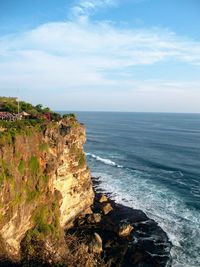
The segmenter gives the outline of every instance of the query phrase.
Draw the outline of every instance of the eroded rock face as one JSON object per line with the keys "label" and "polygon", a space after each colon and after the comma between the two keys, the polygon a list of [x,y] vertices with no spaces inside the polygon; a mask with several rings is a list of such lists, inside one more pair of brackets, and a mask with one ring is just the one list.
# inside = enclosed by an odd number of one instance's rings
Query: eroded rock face
{"label": "eroded rock face", "polygon": [[90,174],[83,149],[83,145],[85,141],[85,127],[73,119],[66,119],[59,122],[55,122],[48,124],[41,132],[31,127],[29,135],[18,134],[9,142],[1,140],[0,145],[0,246],[4,248],[0,253],[0,257],[6,257],[18,260],[20,257],[20,244],[22,240],[26,235],[28,230],[36,228],[39,233],[44,232],[48,234],[53,234],[61,229],[69,227],[77,215],[84,214],[92,205],[94,196]]}
{"label": "eroded rock face", "polygon": [[[91,180],[89,168],[87,167],[85,155],[83,149],[83,145],[85,142],[85,129],[83,125],[78,124],[70,126],[62,123],[59,129],[60,133],[56,133],[50,129],[46,132],[45,138],[48,140],[55,140],[54,144],[52,143],[51,147],[50,152],[53,158],[55,158],[56,166],[52,171],[52,190],[57,190],[61,193],[62,197],[62,202],[60,208],[61,215],[60,218],[60,223],[62,227],[67,227],[70,222],[74,220],[77,215],[87,210],[92,204],[94,195],[91,183]],[[60,134],[63,136],[59,139]]]}

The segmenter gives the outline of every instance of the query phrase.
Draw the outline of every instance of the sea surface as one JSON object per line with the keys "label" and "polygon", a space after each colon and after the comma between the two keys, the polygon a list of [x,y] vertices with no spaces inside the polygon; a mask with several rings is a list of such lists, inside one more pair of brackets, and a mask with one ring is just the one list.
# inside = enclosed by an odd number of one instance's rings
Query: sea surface
{"label": "sea surface", "polygon": [[173,244],[171,253],[173,260],[173,267],[200,267],[200,114],[177,114],[155,113],[118,113],[96,112],[77,112],[78,119],[85,124],[87,132],[87,141],[85,145],[85,150],[87,154],[87,160],[93,176],[100,177],[102,190],[112,193],[112,198],[118,202],[134,208],[143,210],[148,216],[158,222],[158,223],[168,235]]}

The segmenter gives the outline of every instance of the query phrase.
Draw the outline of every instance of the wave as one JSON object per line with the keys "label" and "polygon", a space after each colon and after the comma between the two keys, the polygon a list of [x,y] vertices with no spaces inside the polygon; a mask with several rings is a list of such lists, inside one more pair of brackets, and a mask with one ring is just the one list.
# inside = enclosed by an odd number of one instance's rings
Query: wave
{"label": "wave", "polygon": [[98,161],[99,161],[107,165],[113,166],[119,168],[123,168],[123,166],[118,164],[111,160],[110,159],[102,158],[94,154],[88,153],[86,153],[86,155],[95,159]]}
{"label": "wave", "polygon": [[195,267],[200,266],[200,257],[198,252],[200,248],[200,244],[196,241],[200,236],[200,216],[197,210],[189,207],[172,191],[165,187],[160,186],[147,179],[146,180],[142,174],[142,179],[136,175],[126,174],[126,173],[118,179],[117,175],[115,175],[103,172],[93,172],[93,177],[100,177],[100,183],[97,187],[97,191],[109,192],[111,197],[117,202],[137,209],[142,209],[147,214],[149,218],[154,219],[163,229],[168,235],[173,244],[173,247],[171,253],[173,260],[172,267]]}
{"label": "wave", "polygon": [[[123,168],[123,169],[127,170],[136,175],[137,174],[142,175],[146,177],[147,176],[151,176],[148,171],[147,171],[136,169],[132,167],[128,167],[118,164],[115,162],[109,159],[105,158],[103,158],[94,154],[88,152],[86,155],[87,156],[107,165],[119,168]],[[160,168],[159,171],[160,171],[159,175],[163,174],[165,175],[167,174],[174,177],[175,178],[180,178],[184,176],[182,172],[178,170],[171,170],[168,168],[169,169],[164,169]]]}

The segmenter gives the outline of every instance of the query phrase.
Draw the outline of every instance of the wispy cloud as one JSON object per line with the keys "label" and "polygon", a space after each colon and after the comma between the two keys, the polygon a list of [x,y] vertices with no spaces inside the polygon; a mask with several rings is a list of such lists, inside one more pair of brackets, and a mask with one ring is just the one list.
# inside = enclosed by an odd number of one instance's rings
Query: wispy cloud
{"label": "wispy cloud", "polygon": [[[160,62],[184,62],[188,64],[200,64],[200,44],[194,41],[180,38],[173,33],[162,30],[147,30],[119,29],[107,23],[92,23],[88,22],[86,26],[77,22],[66,22],[64,23],[53,23],[45,24],[33,30],[20,35],[8,36],[1,39],[0,52],[1,56],[0,69],[0,79],[12,81],[15,84],[14,78],[17,73],[18,80],[22,82],[27,79],[27,76],[34,77],[40,77],[40,80],[45,81],[53,87],[56,83],[65,85],[97,85],[101,83],[109,83],[114,81],[105,74],[111,72],[120,71],[126,74],[126,68],[133,66],[154,64]],[[75,76],[79,77],[77,80]]]}
{"label": "wispy cloud", "polygon": [[102,8],[103,8],[114,5],[117,3],[117,0],[82,0],[78,2],[77,5],[73,6],[71,10],[72,19],[73,18],[81,20],[87,20],[89,16],[97,10],[97,9]]}
{"label": "wispy cloud", "polygon": [[[148,90],[156,92],[169,92],[171,87],[175,91],[186,90],[193,90],[195,95],[199,89],[200,82],[181,84],[177,81],[161,81],[157,82],[153,81],[137,81],[134,72],[130,72],[130,68],[140,66],[146,66],[163,62],[170,64],[174,62],[180,62],[184,64],[200,65],[200,43],[190,39],[181,37],[165,29],[142,29],[118,28],[113,24],[104,21],[98,22],[90,21],[90,19],[85,20],[83,24],[81,20],[74,19],[64,22],[47,23],[27,32],[20,34],[5,36],[0,38],[0,88],[11,88],[16,87],[27,88],[35,90],[52,90],[57,89],[61,92],[73,90],[70,94],[77,97],[76,92],[86,91],[90,90],[91,97],[96,91],[96,97],[101,92],[113,92],[113,90],[123,93],[125,86],[127,91],[118,99],[126,97],[130,98],[136,93],[141,95]],[[81,0],[73,9],[73,14],[80,18],[84,17],[88,18],[89,14],[99,8],[113,4],[117,1],[109,0],[104,0],[100,1],[94,0]]]}

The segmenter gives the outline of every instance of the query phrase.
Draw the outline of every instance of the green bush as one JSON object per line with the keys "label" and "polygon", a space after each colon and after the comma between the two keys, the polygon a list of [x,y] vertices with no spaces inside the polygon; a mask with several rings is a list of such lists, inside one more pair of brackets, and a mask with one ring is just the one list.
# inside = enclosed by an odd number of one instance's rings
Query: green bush
{"label": "green bush", "polygon": [[35,226],[39,232],[45,234],[43,235],[53,234],[55,237],[59,232],[60,228],[58,210],[59,210],[59,206],[54,201],[52,205],[53,206],[43,206],[36,209],[34,217]]}
{"label": "green bush", "polygon": [[61,119],[61,115],[57,113],[53,112],[52,111],[51,116],[52,120],[55,121],[59,121]]}
{"label": "green bush", "polygon": [[[24,101],[19,101],[19,110],[20,112],[24,111],[30,114],[33,119],[36,119],[43,116],[44,113],[50,113],[53,120],[58,120],[61,118],[60,114],[57,113],[52,111],[50,108],[46,107],[44,107],[40,104],[39,104],[35,106],[31,104]],[[9,97],[0,97],[0,111],[6,111],[8,112],[17,114],[18,112],[18,103],[17,98]],[[24,120],[28,121],[30,120],[30,117]],[[15,121],[11,123],[16,123],[16,121]]]}
{"label": "green bush", "polygon": [[74,113],[68,113],[70,114],[65,114],[64,113],[63,118],[72,118],[76,119],[76,115]]}

